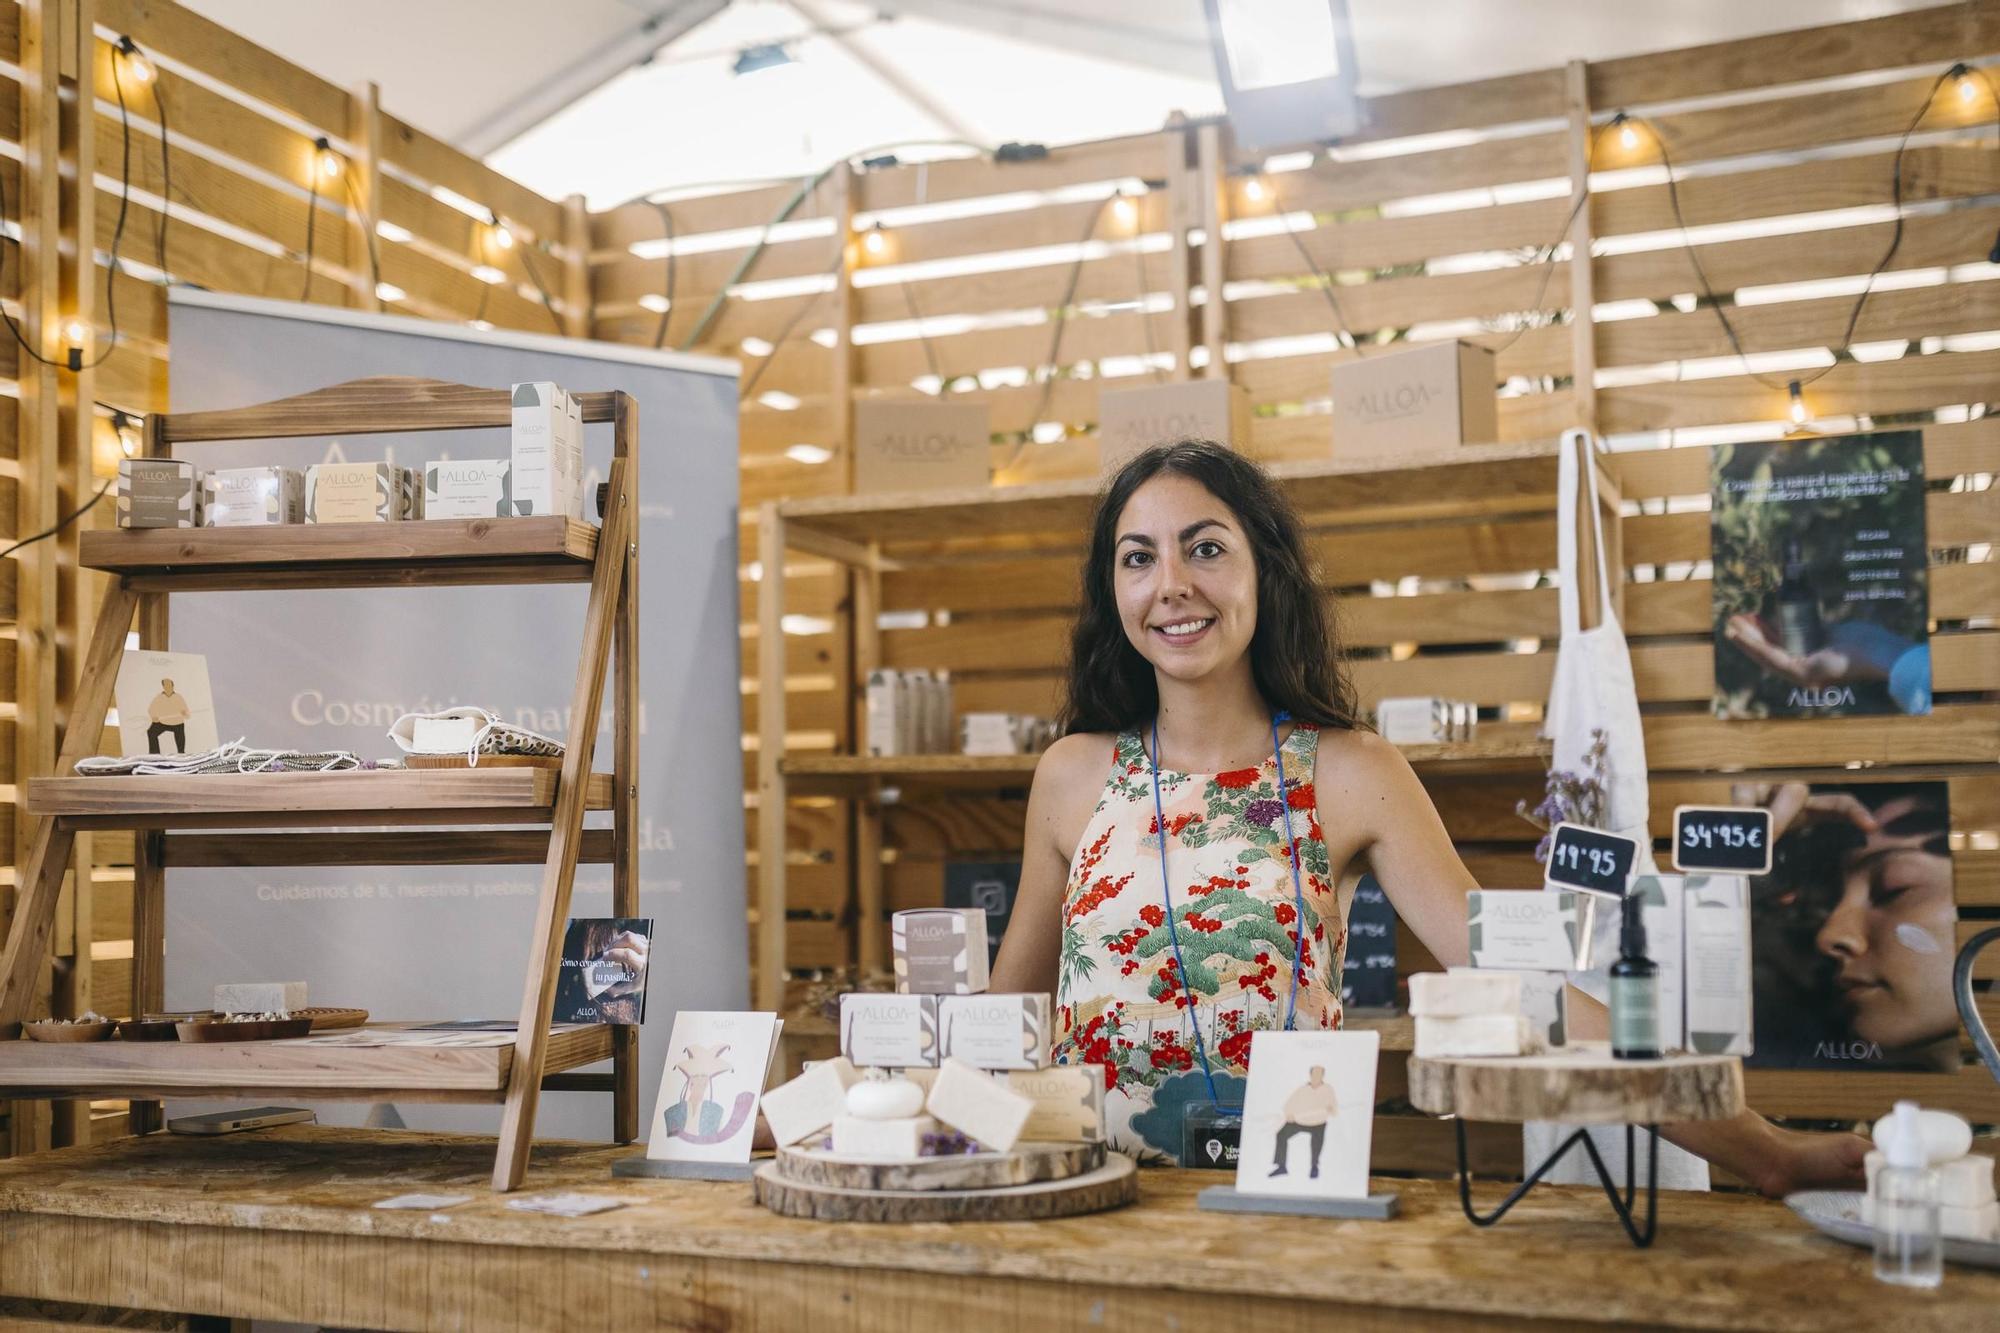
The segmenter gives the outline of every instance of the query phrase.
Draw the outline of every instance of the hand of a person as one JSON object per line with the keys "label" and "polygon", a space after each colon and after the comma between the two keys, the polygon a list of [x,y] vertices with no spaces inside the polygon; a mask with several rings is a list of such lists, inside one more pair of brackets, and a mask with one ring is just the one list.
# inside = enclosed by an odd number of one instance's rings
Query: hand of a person
{"label": "hand of a person", "polygon": [[610,997],[630,995],[638,992],[643,986],[649,952],[649,941],[643,936],[629,932],[620,932],[602,956],[606,960],[617,964],[624,970],[627,979],[615,983],[605,994]]}
{"label": "hand of a person", "polygon": [[1772,815],[1772,840],[1774,844],[1794,825],[1843,820],[1851,823],[1866,836],[1879,832],[1880,825],[1875,815],[1852,794],[1844,792],[1812,793],[1806,783],[1778,784],[1740,783],[1731,787],[1732,801],[1738,805],[1767,807]]}
{"label": "hand of a person", "polygon": [[1782,1198],[1791,1193],[1811,1189],[1861,1189],[1865,1184],[1865,1157],[1872,1145],[1859,1135],[1844,1133],[1808,1133],[1772,1127],[1773,1142],[1769,1154],[1750,1182],[1766,1197]]}
{"label": "hand of a person", "polygon": [[1769,639],[1757,617],[1745,614],[1731,616],[1725,627],[1725,637],[1756,664],[1765,670],[1800,685],[1817,686],[1841,683],[1860,678],[1862,673],[1856,661],[1849,654],[1830,647],[1824,647],[1804,656],[1791,653]]}

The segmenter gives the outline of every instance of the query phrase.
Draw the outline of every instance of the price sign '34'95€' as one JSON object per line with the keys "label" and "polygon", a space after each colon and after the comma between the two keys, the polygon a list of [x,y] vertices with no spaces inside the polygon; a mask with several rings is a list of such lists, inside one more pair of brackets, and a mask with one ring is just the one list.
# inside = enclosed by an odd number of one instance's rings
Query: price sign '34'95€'
{"label": "price sign '34'95\u20ac'", "polygon": [[1684,872],[1713,871],[1758,875],[1769,874],[1773,866],[1772,817],[1770,810],[1745,807],[1707,807],[1683,805],[1675,809],[1673,861],[1677,869]]}
{"label": "price sign '34'95\u20ac'", "polygon": [[1545,874],[1546,886],[1579,890],[1619,898],[1625,896],[1637,857],[1638,845],[1635,839],[1564,821],[1554,828]]}

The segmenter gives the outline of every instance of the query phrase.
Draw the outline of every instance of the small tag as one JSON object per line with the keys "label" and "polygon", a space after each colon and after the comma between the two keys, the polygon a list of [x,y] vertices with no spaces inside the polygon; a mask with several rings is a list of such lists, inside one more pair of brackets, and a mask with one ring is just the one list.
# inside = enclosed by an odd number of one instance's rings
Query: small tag
{"label": "small tag", "polygon": [[1241,1135],[1242,1108],[1237,1106],[1218,1107],[1205,1103],[1194,1103],[1183,1106],[1183,1140],[1179,1163],[1184,1167],[1235,1171],[1239,1156]]}
{"label": "small tag", "polygon": [[625,1201],[617,1198],[570,1192],[533,1196],[507,1201],[506,1208],[519,1211],[542,1213],[566,1217],[580,1217],[624,1207]]}
{"label": "small tag", "polygon": [[391,1210],[438,1210],[450,1208],[469,1201],[471,1196],[466,1195],[423,1193],[410,1193],[379,1200],[371,1206],[376,1209]]}

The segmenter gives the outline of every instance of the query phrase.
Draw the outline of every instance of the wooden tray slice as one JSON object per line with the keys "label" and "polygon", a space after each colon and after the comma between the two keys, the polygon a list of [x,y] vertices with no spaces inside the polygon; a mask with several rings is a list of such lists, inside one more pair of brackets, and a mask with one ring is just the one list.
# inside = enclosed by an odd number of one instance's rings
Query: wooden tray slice
{"label": "wooden tray slice", "polygon": [[1542,1056],[1408,1060],[1409,1097],[1424,1112],[1490,1122],[1558,1121],[1574,1124],[1657,1124],[1731,1118],[1745,1107],[1741,1061],[1737,1056],[1677,1055],[1658,1060],[1614,1059],[1604,1044],[1576,1044]]}
{"label": "wooden tray slice", "polygon": [[776,1160],[760,1166],[753,1178],[754,1195],[758,1203],[781,1215],[827,1221],[866,1222],[927,1222],[1036,1220],[1073,1216],[1124,1206],[1138,1199],[1137,1166],[1130,1157],[1112,1152],[1102,1167],[1081,1176],[999,1189],[901,1191],[850,1189],[786,1180]]}
{"label": "wooden tray slice", "polygon": [[889,1162],[842,1157],[823,1150],[781,1148],[775,1160],[779,1175],[789,1183],[875,1191],[925,1191],[1009,1188],[1044,1181],[1071,1179],[1103,1168],[1107,1151],[1102,1144],[1070,1143],[1028,1143],[1009,1153],[987,1153]]}
{"label": "wooden tray slice", "polygon": [[178,1040],[187,1043],[239,1042],[282,1039],[306,1036],[311,1029],[311,1018],[295,1016],[289,1019],[236,1022],[210,1021],[183,1022],[176,1025]]}

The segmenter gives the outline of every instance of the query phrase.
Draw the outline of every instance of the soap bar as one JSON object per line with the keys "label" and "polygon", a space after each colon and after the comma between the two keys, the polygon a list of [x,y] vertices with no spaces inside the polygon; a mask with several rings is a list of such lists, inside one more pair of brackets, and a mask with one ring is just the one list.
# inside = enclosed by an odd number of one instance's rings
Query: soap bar
{"label": "soap bar", "polygon": [[799,1076],[762,1094],[761,1108],[776,1143],[781,1146],[792,1144],[824,1129],[846,1113],[847,1088],[860,1078],[859,1071],[844,1057],[812,1063]]}
{"label": "soap bar", "polygon": [[1527,1021],[1517,1013],[1446,1018],[1420,1017],[1415,1020],[1415,1055],[1422,1059],[1519,1056],[1528,1046]]}
{"label": "soap bar", "polygon": [[836,1155],[874,1160],[901,1161],[921,1158],[924,1135],[937,1132],[937,1123],[932,1117],[923,1115],[896,1119],[876,1120],[842,1115],[833,1121],[832,1150]]}
{"label": "soap bar", "polygon": [[1939,1231],[1944,1237],[1986,1242],[1993,1241],[2000,1232],[2000,1203],[1990,1202],[1980,1206],[1968,1208],[1940,1206],[1939,1211]]}
{"label": "soap bar", "polygon": [[[1520,979],[1520,1012],[1528,1020],[1531,1037],[1531,1050],[1560,1049],[1567,1044],[1568,979],[1564,972],[1515,970],[1508,974]],[[1484,969],[1453,967],[1448,972],[1454,977],[1464,974],[1501,975]]]}
{"label": "soap bar", "polygon": [[115,502],[116,525],[121,528],[192,528],[201,525],[203,496],[200,471],[191,461],[160,458],[127,458],[120,461]]}
{"label": "soap bar", "polygon": [[856,1066],[901,1067],[934,1065],[938,1059],[939,998],[927,995],[850,992],[840,996],[841,1052]]}
{"label": "soap bar", "polygon": [[413,491],[407,470],[388,463],[326,463],[309,466],[305,480],[305,521],[310,524],[401,521],[408,516]]}
{"label": "soap bar", "polygon": [[220,1013],[289,1013],[307,1007],[307,984],[303,981],[282,982],[217,984],[213,992],[213,1008]]}
{"label": "soap bar", "polygon": [[956,1058],[982,1069],[1041,1069],[1050,1066],[1052,1000],[1047,993],[948,995],[938,997],[937,1008],[941,1056]]}
{"label": "soap bar", "polygon": [[940,1121],[996,1151],[1007,1152],[1019,1140],[1034,1109],[1034,1102],[966,1062],[948,1057],[942,1063],[926,1104],[927,1110]]}
{"label": "soap bar", "polygon": [[1020,1137],[1032,1141],[1099,1142],[1104,1138],[1103,1105],[1105,1090],[1105,1066],[1096,1064],[1076,1064],[1031,1071],[1008,1071],[1001,1075],[1007,1087],[1033,1101],[1033,1110]]}
{"label": "soap bar", "polygon": [[1520,974],[1512,972],[1466,969],[1443,973],[1420,973],[1409,977],[1410,1014],[1423,1017],[1457,1017],[1522,1012],[1522,987]]}
{"label": "soap bar", "polygon": [[[1970,1125],[1962,1118],[1945,1110],[1923,1109],[1918,1112],[1920,1132],[1925,1144],[1927,1163],[1934,1166],[1968,1155],[1972,1139]],[[1877,1147],[1882,1148],[1893,1116],[1885,1116],[1874,1124],[1872,1137]]]}
{"label": "soap bar", "polygon": [[898,992],[946,995],[978,994],[985,991],[988,983],[989,953],[984,909],[929,908],[898,911],[892,915],[892,946],[895,981]]}
{"label": "soap bar", "polygon": [[210,470],[203,478],[202,524],[211,527],[297,524],[303,521],[303,473],[297,469],[275,466]]}
{"label": "soap bar", "polygon": [[900,1077],[917,1085],[927,1097],[937,1078],[938,1070],[936,1066],[902,1068],[893,1071]]}
{"label": "soap bar", "polygon": [[1937,1168],[1939,1179],[1939,1201],[1942,1206],[1956,1208],[1977,1208],[1996,1201],[1994,1159],[1983,1155],[1972,1154],[1939,1164]]}
{"label": "soap bar", "polygon": [[908,1079],[879,1077],[876,1070],[847,1089],[846,1112],[855,1118],[877,1120],[893,1120],[913,1117],[921,1112],[927,1095],[927,1091]]}

